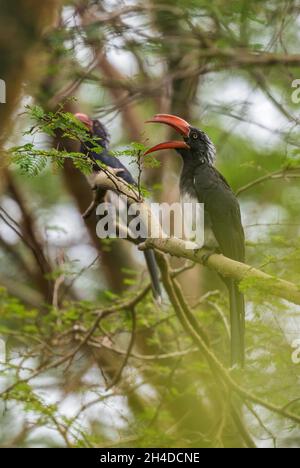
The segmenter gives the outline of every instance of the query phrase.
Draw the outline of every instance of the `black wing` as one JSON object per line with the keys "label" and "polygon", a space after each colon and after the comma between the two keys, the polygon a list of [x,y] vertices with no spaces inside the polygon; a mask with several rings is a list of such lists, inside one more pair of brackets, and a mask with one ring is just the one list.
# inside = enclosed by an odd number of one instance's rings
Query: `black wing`
{"label": "black wing", "polygon": [[212,230],[222,253],[226,256],[235,260],[244,262],[245,256],[245,242],[244,231],[242,225],[240,207],[236,197],[225,178],[212,166],[207,165],[199,167],[196,171],[194,179],[194,187],[199,201],[205,204],[205,209],[209,216]]}

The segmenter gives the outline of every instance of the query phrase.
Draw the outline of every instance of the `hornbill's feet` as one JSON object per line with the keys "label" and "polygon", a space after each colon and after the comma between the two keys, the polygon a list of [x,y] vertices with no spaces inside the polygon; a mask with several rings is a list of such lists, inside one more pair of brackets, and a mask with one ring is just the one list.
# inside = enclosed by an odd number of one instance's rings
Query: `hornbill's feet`
{"label": "hornbill's feet", "polygon": [[212,252],[208,252],[202,255],[201,260],[202,260],[202,264],[205,266],[207,265],[209,258],[216,252],[210,251]]}
{"label": "hornbill's feet", "polygon": [[201,259],[204,266],[206,266],[210,257],[215,254],[219,254],[220,252],[219,248],[215,248],[207,247],[204,246],[204,248],[208,249],[208,251],[202,255]]}

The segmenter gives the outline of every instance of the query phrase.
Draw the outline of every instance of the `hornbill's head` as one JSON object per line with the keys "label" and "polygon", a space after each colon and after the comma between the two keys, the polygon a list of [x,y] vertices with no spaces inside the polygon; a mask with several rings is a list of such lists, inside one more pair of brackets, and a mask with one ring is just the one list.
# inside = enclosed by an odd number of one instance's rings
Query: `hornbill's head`
{"label": "hornbill's head", "polygon": [[160,123],[168,125],[174,129],[183,136],[183,140],[179,141],[170,141],[159,144],[149,149],[146,153],[147,154],[166,149],[175,149],[180,153],[184,160],[190,159],[196,163],[199,162],[203,163],[205,161],[210,164],[214,164],[216,150],[209,137],[202,131],[192,126],[187,122],[181,118],[173,115],[165,114],[159,114],[145,123]]}
{"label": "hornbill's head", "polygon": [[83,123],[91,134],[92,135],[99,138],[99,144],[105,148],[107,148],[108,147],[110,138],[108,133],[105,127],[100,121],[95,119],[95,120],[92,119],[87,115],[83,113],[77,113],[76,112],[75,117]]}

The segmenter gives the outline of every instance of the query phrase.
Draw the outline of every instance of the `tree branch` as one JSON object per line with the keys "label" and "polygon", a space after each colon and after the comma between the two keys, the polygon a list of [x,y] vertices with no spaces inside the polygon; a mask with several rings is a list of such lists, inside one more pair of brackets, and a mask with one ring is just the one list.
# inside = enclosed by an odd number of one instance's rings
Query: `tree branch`
{"label": "tree branch", "polygon": [[175,238],[170,239],[149,239],[143,244],[138,247],[142,250],[150,248],[158,250],[176,257],[186,258],[200,264],[204,264],[221,275],[221,276],[233,278],[239,282],[246,279],[251,279],[258,282],[263,286],[267,286],[266,290],[271,294],[294,303],[300,305],[300,290],[297,285],[288,281],[279,279],[246,264],[238,262],[218,254],[212,254],[206,262],[206,255],[211,253],[207,248],[199,249],[195,243],[194,249],[191,249],[191,243]]}
{"label": "tree branch", "polygon": [[[146,226],[151,226],[151,233],[153,237],[148,239],[138,247],[140,250],[153,249],[169,254],[173,256],[187,259],[199,264],[204,265],[204,264],[224,277],[230,277],[240,282],[247,279],[257,281],[259,285],[265,288],[268,293],[286,300],[293,303],[300,305],[300,288],[295,284],[288,281],[277,278],[246,264],[238,262],[218,254],[212,254],[207,248],[199,249],[198,245],[194,243],[175,238],[167,238],[159,222],[151,210],[150,206],[142,199],[139,204],[140,219],[144,222]],[[96,176],[94,182],[98,185],[104,188],[128,195],[128,203],[133,203],[137,201],[134,198],[138,199],[138,194],[133,198],[133,188],[128,186],[124,181],[116,176],[113,172],[108,170],[111,174],[109,178],[102,172]],[[211,254],[207,261],[206,259],[207,254]]]}

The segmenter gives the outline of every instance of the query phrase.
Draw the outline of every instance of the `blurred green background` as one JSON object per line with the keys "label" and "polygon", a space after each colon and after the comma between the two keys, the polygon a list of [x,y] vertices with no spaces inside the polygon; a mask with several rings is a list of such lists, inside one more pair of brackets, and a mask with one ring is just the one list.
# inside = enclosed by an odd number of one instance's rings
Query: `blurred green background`
{"label": "blurred green background", "polygon": [[[300,1],[155,0],[30,2],[2,0],[0,26],[0,78],[7,82],[7,104],[0,104],[0,139],[2,158],[0,186],[0,283],[1,287],[0,334],[6,345],[6,357],[0,365],[0,390],[20,381],[1,397],[0,438],[1,446],[58,447],[162,446],[167,447],[300,447],[299,423],[236,395],[221,384],[180,324],[166,296],[162,310],[157,309],[148,293],[133,312],[124,307],[102,320],[90,340],[68,361],[56,366],[56,360],[73,352],[93,324],[98,311],[135,297],[148,280],[141,254],[127,241],[100,242],[96,235],[94,218],[84,222],[81,216],[93,197],[86,179],[68,160],[60,171],[49,164],[35,177],[9,164],[8,148],[33,141],[31,135],[23,135],[33,125],[25,111],[25,105],[39,105],[47,112],[55,112],[60,104],[67,112],[84,112],[104,123],[111,134],[111,148],[122,152],[133,140],[150,145],[172,137],[168,129],[143,124],[156,113],[173,113],[207,132],[217,147],[217,166],[239,195],[247,243],[247,263],[275,276],[300,284],[300,164],[299,103],[293,101],[294,83],[300,76],[299,33]],[[299,306],[274,297],[267,285],[244,283],[247,302],[247,366],[245,371],[234,371],[234,378],[246,389],[280,408],[287,407],[299,419],[299,365],[291,358],[300,337]],[[228,308],[226,291],[215,274],[197,266],[180,275],[180,283],[188,306],[209,335],[215,355],[227,366],[229,349],[227,332]],[[180,161],[171,153],[159,156],[160,168],[144,170],[143,181],[154,201],[178,201]],[[33,138],[36,148],[57,148],[62,138],[38,134]],[[137,169],[126,156],[122,160],[135,174]],[[186,264],[171,260],[171,266],[176,269]],[[126,354],[131,337],[135,336],[130,355]]]}

